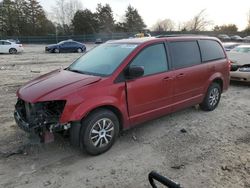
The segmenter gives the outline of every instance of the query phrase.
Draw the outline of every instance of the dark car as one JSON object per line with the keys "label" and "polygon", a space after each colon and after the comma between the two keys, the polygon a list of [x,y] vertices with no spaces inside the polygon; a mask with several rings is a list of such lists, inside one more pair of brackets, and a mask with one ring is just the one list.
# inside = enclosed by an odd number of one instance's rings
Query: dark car
{"label": "dark car", "polygon": [[227,35],[225,34],[221,34],[217,36],[220,40],[224,41],[228,41],[232,39]]}
{"label": "dark car", "polygon": [[250,36],[247,36],[243,38],[244,42],[250,42]]}
{"label": "dark car", "polygon": [[95,41],[95,44],[102,44],[103,42],[101,38],[97,38]]}
{"label": "dark car", "polygon": [[81,53],[86,51],[86,46],[82,43],[76,41],[70,40],[65,40],[67,41],[62,41],[57,44],[54,44],[46,46],[45,49],[46,52],[56,53],[60,53],[75,52]]}
{"label": "dark car", "polygon": [[243,38],[238,35],[233,35],[235,36],[231,36],[231,40],[236,41],[243,41]]}
{"label": "dark car", "polygon": [[190,37],[177,36],[173,37],[158,38],[150,37],[109,41],[94,48],[78,59],[66,69],[59,69],[39,77],[29,82],[17,91],[18,100],[14,114],[17,124],[26,131],[34,131],[39,135],[47,135],[42,138],[53,137],[53,132],[69,132],[71,144],[84,148],[89,154],[96,155],[105,152],[112,146],[120,132],[143,122],[192,106],[199,104],[202,110],[211,111],[218,106],[222,92],[227,91],[229,84],[229,77],[230,63],[222,45],[218,39],[209,37],[196,36]]}

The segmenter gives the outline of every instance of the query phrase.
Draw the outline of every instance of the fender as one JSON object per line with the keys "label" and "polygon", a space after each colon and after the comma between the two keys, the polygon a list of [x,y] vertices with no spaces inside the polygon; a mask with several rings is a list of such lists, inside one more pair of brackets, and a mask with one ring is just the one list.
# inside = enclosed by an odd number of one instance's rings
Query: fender
{"label": "fender", "polygon": [[[214,80],[219,79],[221,79],[223,83],[223,88],[221,89],[223,89],[225,84],[225,80],[223,76],[220,72],[215,72],[217,73],[212,74],[205,85],[203,92],[204,93],[206,93],[208,89],[208,88]],[[204,96],[205,98],[205,95]]]}
{"label": "fender", "polygon": [[123,99],[119,101],[117,98],[110,96],[102,97],[94,97],[90,99],[86,100],[75,108],[70,114],[66,115],[61,117],[61,122],[70,121],[79,121],[81,120],[89,114],[92,110],[105,106],[111,106],[115,108],[120,112],[123,124],[123,128],[128,128],[129,124],[129,119],[126,104],[126,100],[125,96],[121,98],[123,98]]}

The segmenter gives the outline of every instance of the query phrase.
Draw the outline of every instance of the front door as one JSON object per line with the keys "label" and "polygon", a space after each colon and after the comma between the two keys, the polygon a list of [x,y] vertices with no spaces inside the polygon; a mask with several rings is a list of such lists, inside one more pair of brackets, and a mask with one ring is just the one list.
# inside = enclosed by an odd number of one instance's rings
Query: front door
{"label": "front door", "polygon": [[131,123],[134,124],[142,122],[152,118],[157,117],[170,111],[171,107],[173,90],[172,81],[173,83],[173,72],[168,72],[168,64],[165,45],[162,42],[157,44],[151,45],[144,48],[132,61],[129,66],[144,66],[144,75],[141,77],[133,80],[129,80],[126,82],[127,90],[128,109]]}

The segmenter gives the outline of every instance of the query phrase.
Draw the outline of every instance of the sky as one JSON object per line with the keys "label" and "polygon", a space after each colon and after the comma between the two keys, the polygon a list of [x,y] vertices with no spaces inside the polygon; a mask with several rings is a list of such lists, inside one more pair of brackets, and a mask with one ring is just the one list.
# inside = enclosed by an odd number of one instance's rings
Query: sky
{"label": "sky", "polygon": [[[191,19],[198,13],[202,10],[206,9],[205,13],[207,20],[212,20],[214,25],[231,24],[236,24],[240,31],[246,28],[247,22],[247,16],[250,10],[250,0],[240,0],[236,1],[222,0],[155,0],[151,1],[143,0],[78,0],[82,2],[83,8],[87,8],[91,10],[91,11],[95,11],[96,7],[98,3],[104,4],[109,3],[113,11],[115,19],[119,21],[124,16],[126,8],[129,4],[136,8],[143,19],[146,25],[150,28],[159,20],[168,19],[166,18],[173,20],[178,27],[179,23],[185,22]],[[40,3],[48,13],[53,12],[51,7],[55,6],[55,0],[39,0]]]}

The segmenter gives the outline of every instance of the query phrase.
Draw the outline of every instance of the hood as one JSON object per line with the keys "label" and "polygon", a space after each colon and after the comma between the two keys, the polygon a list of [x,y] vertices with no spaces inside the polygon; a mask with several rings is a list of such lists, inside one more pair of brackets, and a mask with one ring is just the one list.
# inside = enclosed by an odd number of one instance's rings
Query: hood
{"label": "hood", "polygon": [[228,52],[228,58],[233,62],[236,64],[242,65],[249,64],[250,64],[250,53],[233,52],[232,52],[230,52],[232,51]]}
{"label": "hood", "polygon": [[[17,91],[17,96],[22,99],[28,102],[33,103],[40,101],[49,100],[58,100],[63,99],[59,97],[61,97],[65,96],[65,94],[73,92],[84,86],[92,84],[101,80],[101,78],[96,76],[86,75],[72,72],[65,70],[56,70],[41,76],[29,82],[22,87]],[[52,96],[55,98],[48,98]]]}

